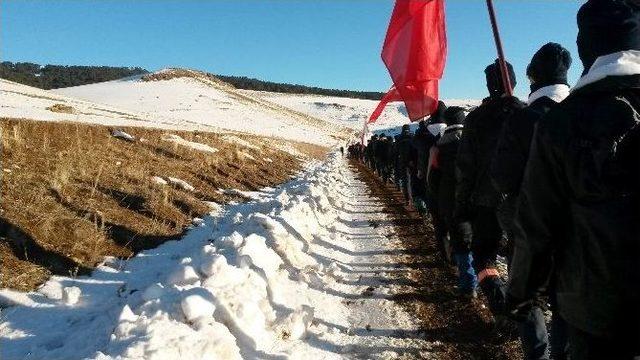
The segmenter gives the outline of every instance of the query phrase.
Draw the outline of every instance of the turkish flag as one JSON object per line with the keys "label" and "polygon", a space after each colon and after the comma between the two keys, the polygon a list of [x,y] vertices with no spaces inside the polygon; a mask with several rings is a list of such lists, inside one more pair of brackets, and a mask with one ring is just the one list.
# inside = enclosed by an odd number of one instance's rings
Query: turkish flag
{"label": "turkish flag", "polygon": [[383,97],[376,108],[371,115],[367,123],[374,123],[379,117],[382,113],[386,106],[390,102],[401,101],[402,98],[396,88],[393,85],[388,92]]}
{"label": "turkish flag", "polygon": [[395,88],[405,104],[411,121],[416,121],[435,112],[438,106],[438,86],[443,74],[446,61],[447,47],[444,0],[396,0],[394,8],[382,50],[382,58],[391,76]]}

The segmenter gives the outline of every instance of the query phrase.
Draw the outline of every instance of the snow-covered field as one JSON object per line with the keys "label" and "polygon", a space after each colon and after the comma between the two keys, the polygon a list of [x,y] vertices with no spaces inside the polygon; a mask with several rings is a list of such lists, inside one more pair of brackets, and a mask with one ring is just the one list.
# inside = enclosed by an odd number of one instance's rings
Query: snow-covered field
{"label": "snow-covered field", "polygon": [[298,178],[278,188],[248,194],[255,200],[220,209],[195,227],[181,240],[166,243],[155,249],[146,251],[127,261],[108,259],[88,277],[54,277],[36,292],[25,294],[1,289],[0,304],[11,305],[2,309],[0,329],[0,359],[22,359],[265,359],[398,358],[404,354],[423,355],[430,345],[417,328],[418,321],[391,299],[401,290],[385,275],[402,270],[392,255],[393,243],[381,234],[382,229],[369,226],[372,220],[383,220],[380,203],[371,200],[365,185],[355,178],[344,159],[333,153],[326,162],[310,164]]}

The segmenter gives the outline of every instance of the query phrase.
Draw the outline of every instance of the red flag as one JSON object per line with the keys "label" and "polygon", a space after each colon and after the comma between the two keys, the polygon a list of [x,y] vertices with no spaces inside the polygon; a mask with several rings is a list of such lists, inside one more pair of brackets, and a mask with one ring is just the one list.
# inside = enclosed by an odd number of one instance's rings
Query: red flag
{"label": "red flag", "polygon": [[388,103],[403,100],[396,88],[393,85],[383,97],[378,105],[369,118],[368,123],[374,123],[379,117]]}
{"label": "red flag", "polygon": [[438,105],[438,84],[443,74],[446,60],[447,48],[444,0],[396,0],[393,12],[382,50],[382,58],[392,78],[394,85],[405,104],[411,121],[416,121],[435,112]]}

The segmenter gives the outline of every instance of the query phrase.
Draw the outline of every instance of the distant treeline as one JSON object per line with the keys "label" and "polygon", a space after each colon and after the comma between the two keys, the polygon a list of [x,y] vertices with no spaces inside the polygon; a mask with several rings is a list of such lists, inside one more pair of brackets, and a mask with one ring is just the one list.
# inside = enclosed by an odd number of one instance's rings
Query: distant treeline
{"label": "distant treeline", "polygon": [[114,80],[136,75],[148,73],[147,70],[137,67],[82,66],[47,65],[43,66],[33,63],[22,63],[2,62],[0,65],[0,78],[44,89],[51,89],[76,86]]}
{"label": "distant treeline", "polygon": [[[42,66],[34,63],[21,62],[17,63],[9,62],[0,62],[0,78],[44,89],[51,89],[76,86],[114,80],[147,73],[148,71],[139,67],[78,66],[46,65]],[[385,94],[378,92],[370,92],[328,89],[291,84],[270,82],[246,77],[213,75],[239,89],[298,94],[309,94],[342,97],[378,100]]]}
{"label": "distant treeline", "polygon": [[309,94],[330,96],[365,99],[376,100],[380,100],[384,94],[379,92],[369,92],[344,90],[328,89],[291,84],[270,82],[246,77],[214,75],[219,79],[230,84],[239,89],[263,91],[283,93],[300,94]]}

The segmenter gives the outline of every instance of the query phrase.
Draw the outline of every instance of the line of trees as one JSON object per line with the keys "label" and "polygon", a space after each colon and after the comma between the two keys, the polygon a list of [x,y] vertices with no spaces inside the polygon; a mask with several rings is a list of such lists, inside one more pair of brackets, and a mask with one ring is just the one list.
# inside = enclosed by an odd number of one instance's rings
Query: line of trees
{"label": "line of trees", "polygon": [[384,94],[380,92],[353,91],[347,90],[327,89],[293,84],[269,82],[251,78],[239,76],[234,76],[214,75],[219,79],[230,84],[239,89],[263,91],[283,93],[300,94],[309,94],[330,96],[376,100],[380,100]]}
{"label": "line of trees", "polygon": [[2,62],[0,65],[0,78],[44,89],[51,89],[75,86],[107,81],[115,80],[127,77],[148,73],[148,71],[139,67],[120,67],[98,66],[75,66],[47,65],[43,66],[34,63],[22,62],[15,63],[11,62]]}

